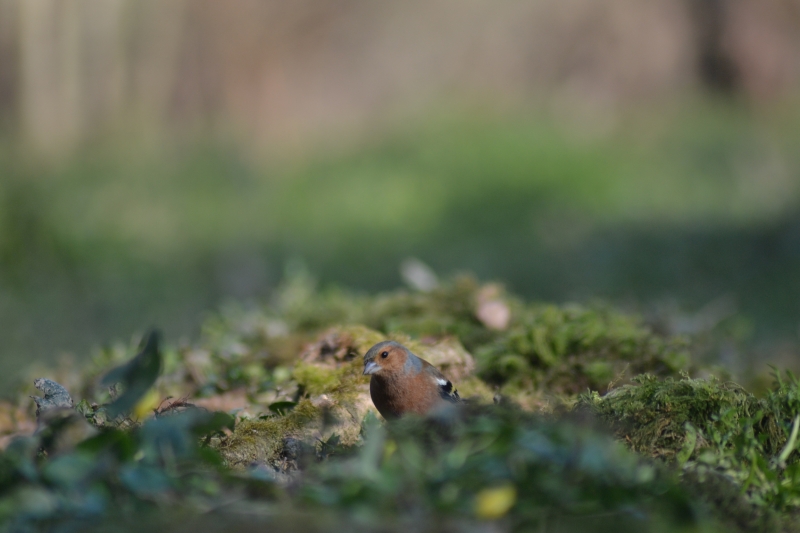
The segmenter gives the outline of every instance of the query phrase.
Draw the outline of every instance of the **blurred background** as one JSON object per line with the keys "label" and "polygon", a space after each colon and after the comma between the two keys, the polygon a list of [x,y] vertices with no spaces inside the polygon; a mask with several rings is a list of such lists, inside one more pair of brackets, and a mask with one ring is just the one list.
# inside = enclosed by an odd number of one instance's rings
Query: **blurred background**
{"label": "blurred background", "polygon": [[605,0],[407,0],[403,2],[279,0],[0,0],[0,354],[5,384],[27,363],[51,361],[68,352],[80,358],[96,347],[158,324],[172,342],[196,338],[203,318],[226,301],[257,302],[266,299],[287,271],[307,269],[324,285],[335,284],[370,291],[401,286],[399,266],[406,257],[417,257],[443,276],[463,270],[498,281],[527,298],[563,302],[601,299],[641,312],[666,332],[691,333],[724,325],[737,348],[720,348],[713,357],[742,374],[767,362],[795,367],[800,325],[800,0]]}

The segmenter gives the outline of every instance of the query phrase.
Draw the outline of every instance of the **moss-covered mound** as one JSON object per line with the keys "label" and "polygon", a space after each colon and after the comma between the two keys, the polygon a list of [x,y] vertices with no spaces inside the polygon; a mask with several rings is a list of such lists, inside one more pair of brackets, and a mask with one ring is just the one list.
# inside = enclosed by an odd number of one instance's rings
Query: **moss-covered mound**
{"label": "moss-covered mound", "polygon": [[[318,291],[306,276],[290,277],[268,305],[258,308],[229,307],[209,318],[198,343],[155,350],[152,342],[137,356],[135,345],[107,347],[84,370],[73,366],[36,371],[54,382],[36,381],[44,395],[36,404],[59,407],[36,421],[30,388],[0,405],[0,426],[7,449],[0,456],[0,521],[25,531],[63,525],[67,531],[110,516],[147,516],[159,524],[191,523],[193,531],[216,531],[211,524],[242,520],[256,528],[286,526],[301,531],[377,530],[494,531],[606,531],[697,531],[722,525],[746,532],[793,528],[800,503],[800,454],[795,450],[800,432],[800,387],[792,375],[780,376],[769,395],[759,399],[725,380],[692,378],[687,341],[657,335],[639,318],[604,307],[524,303],[497,286],[462,277],[428,291],[403,290],[371,296],[334,289]],[[376,341],[395,338],[441,369],[469,402],[433,419],[410,418],[384,425],[372,406],[361,357]],[[55,403],[52,391],[73,395]],[[196,521],[199,512],[216,519]]]}
{"label": "moss-covered mound", "polygon": [[[624,383],[635,375],[645,372],[660,376],[676,376],[690,365],[687,343],[684,339],[663,337],[655,333],[637,316],[624,314],[604,306],[526,304],[494,284],[482,285],[469,276],[459,277],[428,292],[400,290],[370,297],[337,289],[315,291],[312,282],[303,275],[288,280],[269,307],[256,310],[229,309],[207,322],[205,344],[221,355],[234,353],[257,358],[268,365],[293,364],[305,343],[317,341],[319,334],[335,326],[365,326],[383,336],[428,345],[445,338],[455,338],[476,360],[478,377],[496,387],[508,387],[507,393],[536,389],[552,394],[574,394],[588,389],[605,391],[610,382]],[[452,375],[454,382],[466,376]]]}

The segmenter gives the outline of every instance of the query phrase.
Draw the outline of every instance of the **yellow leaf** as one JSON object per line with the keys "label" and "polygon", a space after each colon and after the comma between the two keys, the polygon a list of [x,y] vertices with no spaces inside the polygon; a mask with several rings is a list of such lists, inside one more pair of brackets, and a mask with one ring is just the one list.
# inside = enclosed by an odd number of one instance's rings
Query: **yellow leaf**
{"label": "yellow leaf", "polygon": [[141,400],[137,403],[132,412],[132,417],[136,420],[141,420],[151,414],[156,407],[161,403],[161,397],[156,389],[152,389],[143,396]]}
{"label": "yellow leaf", "polygon": [[496,519],[505,515],[511,508],[515,504],[517,496],[516,488],[511,484],[507,485],[484,489],[477,494],[475,500],[475,512],[478,518],[485,519]]}
{"label": "yellow leaf", "polygon": [[384,449],[384,453],[383,460],[385,461],[389,459],[393,455],[397,449],[397,443],[393,440],[388,440],[385,444]]}

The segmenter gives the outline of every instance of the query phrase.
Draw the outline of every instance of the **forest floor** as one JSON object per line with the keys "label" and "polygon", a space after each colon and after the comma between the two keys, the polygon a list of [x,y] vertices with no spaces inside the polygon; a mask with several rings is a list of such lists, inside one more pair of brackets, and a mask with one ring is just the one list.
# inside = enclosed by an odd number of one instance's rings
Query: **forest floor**
{"label": "forest floor", "polygon": [[[790,372],[775,371],[772,387],[756,396],[731,381],[723,369],[704,366],[696,356],[706,340],[665,335],[641,318],[604,305],[556,305],[522,300],[500,287],[463,276],[438,284],[418,272],[408,280],[415,288],[371,295],[338,289],[319,290],[302,269],[287,278],[268,305],[250,308],[230,306],[208,318],[198,343],[163,347],[155,331],[144,336],[141,344],[103,348],[87,365],[64,364],[38,370],[13,398],[0,404],[0,519],[7,531],[107,531],[133,530],[210,532],[227,530],[372,531],[786,531],[800,530],[800,452],[796,451],[800,418],[800,384]],[[385,423],[373,408],[362,371],[364,353],[372,344],[388,338],[398,340],[442,370],[467,401],[447,410]]]}

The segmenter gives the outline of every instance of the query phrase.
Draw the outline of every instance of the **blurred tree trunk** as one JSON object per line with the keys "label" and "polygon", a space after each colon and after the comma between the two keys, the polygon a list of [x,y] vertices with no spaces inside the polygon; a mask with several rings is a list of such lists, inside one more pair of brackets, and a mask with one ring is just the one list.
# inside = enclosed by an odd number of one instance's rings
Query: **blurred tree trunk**
{"label": "blurred tree trunk", "polygon": [[55,147],[66,139],[75,138],[80,130],[80,92],[79,21],[78,5],[75,0],[66,0],[62,2],[33,1],[19,2],[20,70],[20,124],[25,137],[40,147]]}
{"label": "blurred tree trunk", "polygon": [[116,113],[123,104],[125,63],[122,51],[123,38],[122,25],[125,13],[126,0],[19,0],[15,2],[1,1],[16,4],[17,15],[9,25],[16,23],[18,27],[13,29],[18,49],[18,64],[12,67],[17,95],[15,105],[19,110],[19,127],[25,139],[34,145],[47,151],[60,151],[69,147]]}
{"label": "blurred tree trunk", "polygon": [[741,89],[740,77],[734,60],[725,46],[726,28],[729,6],[729,0],[688,0],[690,12],[694,25],[696,39],[698,72],[701,82],[707,87],[713,90],[729,94],[737,92]]}
{"label": "blurred tree trunk", "polygon": [[0,0],[0,132],[7,129],[11,129],[16,119],[16,111],[18,96],[17,86],[18,52],[17,25],[17,2],[13,0]]}

